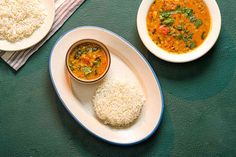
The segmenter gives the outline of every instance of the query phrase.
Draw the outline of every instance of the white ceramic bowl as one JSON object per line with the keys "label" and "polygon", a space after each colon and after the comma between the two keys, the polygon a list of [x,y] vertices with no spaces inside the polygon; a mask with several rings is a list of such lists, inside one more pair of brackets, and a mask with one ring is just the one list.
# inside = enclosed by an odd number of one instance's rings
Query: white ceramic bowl
{"label": "white ceramic bowl", "polygon": [[[85,84],[89,84],[96,83],[100,81],[104,78],[108,71],[110,67],[111,61],[110,53],[108,49],[104,44],[99,41],[92,39],[84,39],[77,41],[73,44],[71,46],[68,51],[66,55],[66,59],[65,59],[67,71],[68,71],[70,76],[71,76],[71,78],[76,80],[77,82]],[[73,51],[74,48],[82,44],[84,44],[85,43],[90,43],[98,45],[101,49],[103,49],[106,55],[106,56],[108,63],[108,64],[105,70],[102,75],[94,79],[88,80],[77,77],[69,67],[69,56]]]}
{"label": "white ceramic bowl", "polygon": [[147,14],[151,5],[154,1],[155,0],[143,0],[139,8],[137,16],[137,27],[139,35],[141,39],[144,44],[149,50],[152,53],[156,56],[163,60],[176,63],[180,63],[189,62],[199,58],[205,54],[212,48],[216,41],[219,35],[221,28],[221,16],[219,8],[215,0],[204,0],[209,10],[211,18],[211,28],[207,37],[203,43],[198,47],[192,51],[187,53],[181,54],[176,54],[170,53],[167,51],[159,47],[153,42],[148,33],[146,21]]}

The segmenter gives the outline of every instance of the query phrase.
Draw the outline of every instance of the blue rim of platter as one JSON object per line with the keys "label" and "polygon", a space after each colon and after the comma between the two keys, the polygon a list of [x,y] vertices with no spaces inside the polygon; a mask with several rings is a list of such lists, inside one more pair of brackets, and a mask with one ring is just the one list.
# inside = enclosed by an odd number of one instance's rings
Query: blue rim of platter
{"label": "blue rim of platter", "polygon": [[[139,51],[128,41],[122,37],[115,33],[111,31],[101,27],[93,26],[81,26],[72,29],[64,33],[58,38],[51,51],[51,53],[49,59],[49,72],[52,83],[56,93],[62,103],[66,109],[77,122],[86,130],[91,134],[99,139],[100,139],[108,143],[120,146],[129,146],[138,144],[146,140],[154,134],[159,126],[161,121],[162,121],[164,108],[164,99],[163,94],[161,88],[160,82],[151,65],[150,64],[140,51]],[[93,28],[101,30],[109,33],[124,41],[125,42],[135,50],[150,68],[156,80],[158,86],[160,90],[160,93],[162,102],[162,106],[160,116],[160,118],[157,124],[151,133],[147,134],[147,136],[138,141],[133,142],[129,143],[121,143],[110,141],[104,138],[97,135],[84,126],[73,114],[67,107],[62,99],[59,94],[55,85],[55,83],[52,77],[51,69],[50,69],[52,53],[55,47],[62,38],[67,34],[75,30],[79,29],[82,28]]]}

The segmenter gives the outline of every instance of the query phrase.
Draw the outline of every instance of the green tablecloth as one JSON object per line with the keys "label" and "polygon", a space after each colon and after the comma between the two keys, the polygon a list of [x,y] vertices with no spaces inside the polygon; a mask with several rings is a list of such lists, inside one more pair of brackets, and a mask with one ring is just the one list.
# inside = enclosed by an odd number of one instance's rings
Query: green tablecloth
{"label": "green tablecloth", "polygon": [[[17,73],[12,70],[2,61],[0,61],[0,156],[107,156],[170,156],[236,156],[236,29],[236,7],[236,0],[217,0],[222,14],[222,30],[219,38],[216,44],[208,54],[196,61],[185,64],[173,64],[162,61],[154,56],[145,48],[140,39],[136,27],[136,15],[141,0],[87,0],[52,38],[36,53],[31,58],[25,66]],[[94,137],[85,130],[71,117],[62,104],[55,93],[49,77],[48,67],[48,63],[50,52],[57,39],[65,32],[76,27],[85,25],[91,25],[103,27],[112,31],[124,37],[143,53],[153,67],[160,80],[164,95],[165,103],[165,107],[163,120],[157,132],[148,140],[140,144],[129,147],[121,147],[108,144]]]}

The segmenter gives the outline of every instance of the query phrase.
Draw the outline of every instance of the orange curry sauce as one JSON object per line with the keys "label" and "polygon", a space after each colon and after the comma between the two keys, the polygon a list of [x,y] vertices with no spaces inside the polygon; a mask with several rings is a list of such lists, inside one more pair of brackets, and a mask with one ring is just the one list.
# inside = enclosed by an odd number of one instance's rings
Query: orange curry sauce
{"label": "orange curry sauce", "polygon": [[69,62],[69,67],[73,74],[77,77],[81,79],[88,80],[92,80],[97,78],[101,76],[105,71],[108,65],[108,59],[106,54],[103,48],[100,46],[94,43],[90,43],[88,42],[79,45],[73,49],[71,53],[69,55],[68,64]]}
{"label": "orange curry sauce", "polygon": [[170,52],[179,54],[180,53],[185,53],[190,51],[202,44],[207,36],[211,26],[211,21],[209,12],[207,7],[203,0],[155,0],[151,6],[148,13],[147,18],[147,24],[148,32],[152,40],[160,47]]}

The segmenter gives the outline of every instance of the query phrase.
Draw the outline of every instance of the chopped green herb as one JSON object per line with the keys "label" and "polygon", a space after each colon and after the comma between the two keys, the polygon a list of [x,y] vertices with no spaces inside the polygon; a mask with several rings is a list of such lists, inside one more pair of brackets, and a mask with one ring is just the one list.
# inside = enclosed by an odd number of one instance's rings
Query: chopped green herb
{"label": "chopped green herb", "polygon": [[190,22],[195,22],[196,21],[196,17],[195,16],[191,16],[190,18],[189,16]]}
{"label": "chopped green herb", "polygon": [[85,49],[79,49],[76,54],[76,55],[81,56],[82,54],[86,54],[87,52],[87,50]]}
{"label": "chopped green herb", "polygon": [[178,5],[175,10],[168,11],[162,12],[160,13],[160,17],[158,17],[162,20],[163,20],[170,17],[170,15],[174,14],[178,14],[182,13],[182,10],[181,6]]}
{"label": "chopped green herb", "polygon": [[97,57],[93,63],[93,65],[98,66],[101,64],[101,58],[99,57]]}
{"label": "chopped green herb", "polygon": [[202,20],[201,19],[197,19],[194,23],[194,25],[195,25],[197,29],[202,25]]}
{"label": "chopped green herb", "polygon": [[78,53],[80,53],[80,55],[83,54],[87,53],[88,51],[86,47],[84,46],[83,46],[79,48]]}
{"label": "chopped green herb", "polygon": [[185,34],[188,34],[189,32],[189,30],[185,29],[183,30]]}
{"label": "chopped green herb", "polygon": [[73,65],[71,64],[69,64],[69,67],[72,72],[74,69]]}
{"label": "chopped green herb", "polygon": [[170,13],[168,12],[161,12],[159,18],[161,19],[159,20],[163,20],[166,19],[170,17]]}
{"label": "chopped green herb", "polygon": [[189,46],[190,49],[194,49],[196,46],[196,42],[192,41],[191,41],[189,45]]}
{"label": "chopped green herb", "polygon": [[172,35],[176,34],[175,33],[175,30],[174,29],[170,29],[172,30],[167,34]]}
{"label": "chopped green herb", "polygon": [[[189,17],[190,22],[194,23],[194,26],[195,24],[196,28],[199,28],[202,24],[202,20],[198,19],[196,19],[196,17],[192,14],[194,14],[193,9],[187,8],[180,8],[182,7],[178,5],[176,8],[176,10],[161,12],[159,17],[163,24],[169,26],[170,26],[174,23],[174,19],[171,18],[170,15],[175,14],[181,14],[181,13],[185,15],[188,19]],[[177,27],[177,29],[181,31],[182,30],[184,29],[181,27]]]}
{"label": "chopped green herb", "polygon": [[183,25],[180,25],[176,26],[176,29],[180,31],[184,29]]}
{"label": "chopped green herb", "polygon": [[177,10],[172,11],[168,12],[172,15],[173,14],[181,14],[182,12],[181,8],[177,8]]}
{"label": "chopped green herb", "polygon": [[179,40],[182,40],[183,39],[183,35],[181,34],[179,34],[178,37]]}
{"label": "chopped green herb", "polygon": [[188,39],[192,39],[193,37],[193,33],[191,33],[190,35],[189,33]]}
{"label": "chopped green herb", "polygon": [[170,26],[174,23],[175,20],[171,18],[169,18],[165,19],[162,23],[165,25]]}
{"label": "chopped green herb", "polygon": [[92,68],[90,67],[84,66],[86,67],[82,67],[81,69],[83,72],[85,76],[86,76],[91,73],[92,73]]}
{"label": "chopped green herb", "polygon": [[187,17],[191,17],[193,14],[193,10],[188,8],[184,8],[183,10],[183,14]]}
{"label": "chopped green herb", "polygon": [[182,12],[182,9],[180,5],[177,5],[176,10],[177,11]]}
{"label": "chopped green herb", "polygon": [[183,39],[183,40],[186,44],[188,42],[188,38],[184,36]]}
{"label": "chopped green herb", "polygon": [[79,59],[82,54],[82,52],[83,51],[79,50],[75,53],[74,58],[75,59]]}

